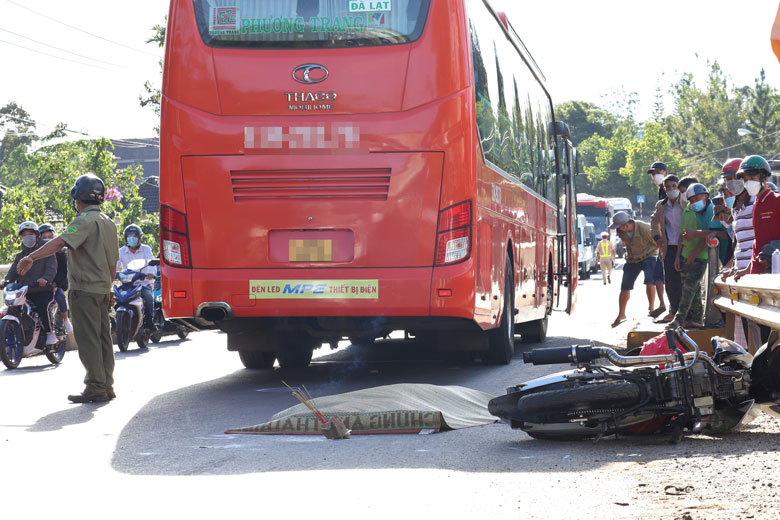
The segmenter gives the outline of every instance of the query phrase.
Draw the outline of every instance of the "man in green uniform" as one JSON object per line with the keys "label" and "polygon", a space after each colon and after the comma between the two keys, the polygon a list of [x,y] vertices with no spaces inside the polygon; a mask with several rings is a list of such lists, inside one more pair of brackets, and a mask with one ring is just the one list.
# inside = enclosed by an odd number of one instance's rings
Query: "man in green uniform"
{"label": "man in green uniform", "polygon": [[99,205],[104,201],[105,185],[100,178],[92,174],[86,174],[78,178],[71,192],[78,214],[62,234],[19,261],[17,268],[21,274],[29,270],[34,261],[54,254],[63,247],[68,246],[69,284],[69,296],[72,322],[80,359],[86,370],[85,389],[81,394],[69,395],[68,399],[75,403],[104,402],[114,398],[113,381],[114,360],[109,318],[112,285],[114,280],[119,248],[116,226],[111,219],[100,211]]}

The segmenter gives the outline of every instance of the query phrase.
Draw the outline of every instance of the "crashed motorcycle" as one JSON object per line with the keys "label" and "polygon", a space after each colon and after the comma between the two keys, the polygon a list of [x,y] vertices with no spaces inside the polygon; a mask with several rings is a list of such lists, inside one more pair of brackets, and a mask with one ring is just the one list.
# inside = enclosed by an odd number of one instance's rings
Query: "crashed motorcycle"
{"label": "crashed motorcycle", "polygon": [[27,299],[28,286],[15,283],[11,283],[5,288],[4,297],[5,306],[0,310],[0,342],[0,360],[9,369],[17,368],[24,356],[24,352],[36,348],[39,352],[35,354],[43,353],[52,364],[57,365],[62,361],[66,347],[66,333],[61,320],[57,319],[58,313],[57,305],[53,298],[47,307],[50,321],[57,338],[57,343],[52,345],[46,345],[46,335],[39,315],[32,308]]}
{"label": "crashed motorcycle", "polygon": [[578,368],[542,377],[508,388],[506,394],[489,401],[489,412],[509,423],[513,429],[521,429],[533,438],[553,440],[598,439],[608,435],[667,432],[672,443],[679,442],[685,431],[717,435],[726,433],[755,418],[760,410],[780,419],[780,348],[772,349],[780,340],[776,332],[771,333],[768,343],[753,356],[735,342],[719,337],[712,337],[713,356],[703,352],[681,327],[665,333],[669,354],[642,356],[622,356],[612,348],[589,346],[537,349],[523,353],[523,362],[538,365],[573,363]]}

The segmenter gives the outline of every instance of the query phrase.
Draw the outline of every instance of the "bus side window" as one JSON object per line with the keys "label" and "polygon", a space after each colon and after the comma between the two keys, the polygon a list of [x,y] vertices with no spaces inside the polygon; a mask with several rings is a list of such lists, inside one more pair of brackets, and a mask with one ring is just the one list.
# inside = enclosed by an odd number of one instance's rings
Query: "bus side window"
{"label": "bus side window", "polygon": [[492,109],[490,98],[489,87],[487,81],[487,73],[480,46],[480,42],[473,23],[470,26],[471,37],[475,87],[475,96],[477,125],[482,148],[486,158],[490,159],[495,139],[495,118]]}

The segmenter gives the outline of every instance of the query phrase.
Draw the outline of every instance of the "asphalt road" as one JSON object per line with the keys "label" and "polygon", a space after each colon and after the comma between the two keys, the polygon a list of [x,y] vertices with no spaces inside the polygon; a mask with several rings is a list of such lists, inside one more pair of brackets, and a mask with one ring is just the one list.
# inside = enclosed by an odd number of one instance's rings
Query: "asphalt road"
{"label": "asphalt road", "polygon": [[[224,334],[203,331],[184,341],[166,341],[145,351],[136,349],[116,354],[116,400],[106,404],[70,405],[65,395],[82,390],[83,370],[75,352],[68,352],[60,367],[49,366],[44,358],[26,359],[17,371],[0,370],[0,478],[4,513],[25,513],[35,518],[62,514],[85,517],[108,515],[117,518],[162,517],[216,518],[286,516],[290,518],[347,518],[363,514],[376,518],[420,518],[424,517],[561,519],[622,518],[774,518],[780,504],[769,468],[777,468],[777,425],[766,417],[721,440],[697,435],[671,447],[662,436],[604,440],[600,442],[561,443],[536,441],[502,423],[429,435],[374,435],[333,442],[317,436],[224,435],[225,429],[262,423],[275,413],[297,403],[280,383],[303,384],[316,396],[400,382],[459,385],[499,395],[507,386],[566,367],[533,367],[522,364],[521,351],[538,346],[517,342],[516,360],[504,368],[422,354],[415,344],[396,340],[361,348],[343,343],[338,350],[319,349],[310,368],[298,371],[251,371],[243,368],[236,353],[226,352]],[[616,271],[612,285],[603,286],[599,275],[581,283],[575,314],[554,313],[545,347],[579,343],[623,344],[632,320],[613,330],[609,326],[616,314],[620,271]],[[631,317],[645,316],[648,305],[640,285],[628,307]],[[694,488],[670,496],[665,485]],[[724,492],[741,493],[741,499],[724,499]]]}

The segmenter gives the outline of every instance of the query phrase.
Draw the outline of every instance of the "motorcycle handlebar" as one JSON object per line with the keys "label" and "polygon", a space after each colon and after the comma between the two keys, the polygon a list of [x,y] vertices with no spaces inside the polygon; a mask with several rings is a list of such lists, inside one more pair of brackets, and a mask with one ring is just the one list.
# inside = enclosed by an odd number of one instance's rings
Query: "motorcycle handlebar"
{"label": "motorcycle handlebar", "polygon": [[523,359],[524,363],[530,363],[534,365],[565,364],[566,363],[586,363],[597,359],[601,356],[598,348],[590,347],[572,346],[570,347],[562,347],[538,349],[523,353]]}

